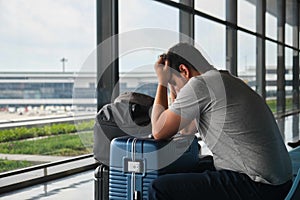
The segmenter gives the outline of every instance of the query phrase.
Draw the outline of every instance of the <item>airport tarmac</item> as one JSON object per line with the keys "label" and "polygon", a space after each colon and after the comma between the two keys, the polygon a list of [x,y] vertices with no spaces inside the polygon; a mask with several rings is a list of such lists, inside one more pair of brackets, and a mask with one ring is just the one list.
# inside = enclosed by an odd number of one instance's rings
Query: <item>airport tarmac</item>
{"label": "airport tarmac", "polygon": [[21,115],[16,113],[0,112],[0,129],[12,128],[17,127],[24,126],[29,127],[37,125],[49,124],[54,123],[65,123],[63,122],[70,123],[76,123],[76,121],[78,121],[90,119],[94,119],[95,117],[95,113],[91,112],[87,112],[67,113],[51,113],[46,115],[36,114],[32,115],[24,114]]}
{"label": "airport tarmac", "polygon": [[5,112],[0,112],[0,123],[10,122],[15,121],[24,121],[40,119],[44,119],[56,117],[68,117],[72,115],[70,114],[65,113],[63,114],[26,114],[28,113],[24,114],[13,113]]}

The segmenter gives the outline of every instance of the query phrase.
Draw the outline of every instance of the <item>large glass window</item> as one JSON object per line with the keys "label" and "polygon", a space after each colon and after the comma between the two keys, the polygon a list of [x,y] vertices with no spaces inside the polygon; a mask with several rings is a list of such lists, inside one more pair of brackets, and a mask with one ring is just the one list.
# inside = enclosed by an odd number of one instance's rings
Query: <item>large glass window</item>
{"label": "large glass window", "polygon": [[239,31],[238,34],[238,76],[242,79],[254,90],[256,90],[256,38],[253,36],[249,34]]}
{"label": "large glass window", "polygon": [[[86,73],[85,81],[81,81],[77,89],[82,91],[81,102],[86,106],[74,105],[73,96],[77,79],[84,67],[84,63],[96,46],[96,0],[81,1],[75,0],[54,1],[48,0],[11,0],[9,1],[0,1],[0,22],[1,26],[0,35],[0,119],[1,123],[0,134],[0,153],[8,155],[6,160],[0,159],[0,172],[33,165],[54,161],[50,156],[57,156],[55,160],[91,153],[92,141],[85,145],[80,136],[86,134],[92,137],[93,120],[95,108],[95,90],[96,80],[95,73]],[[32,161],[24,154],[43,155],[46,159]],[[11,154],[20,154],[20,158],[29,160],[22,162],[11,160]],[[80,123],[74,119],[78,114],[84,115]]]}
{"label": "large glass window", "polygon": [[225,43],[225,30],[226,32],[225,26],[222,25],[198,16],[196,16],[195,19],[195,40],[198,45],[206,52],[209,59],[214,66],[218,69],[226,69],[226,63],[225,65],[226,60]]}
{"label": "large glass window", "polygon": [[195,9],[213,16],[219,18],[223,20],[225,20],[225,12],[226,0],[208,0],[210,1],[204,0],[195,0]]}
{"label": "large glass window", "polygon": [[293,45],[293,29],[296,19],[295,21],[295,16],[296,16],[294,7],[296,7],[297,2],[294,1],[296,0],[286,0],[286,12],[285,35],[285,43],[291,46]]}
{"label": "large glass window", "polygon": [[276,101],[277,95],[277,44],[269,41],[266,41],[266,99],[267,103],[273,112],[276,112],[277,110],[277,99]]}
{"label": "large glass window", "polygon": [[120,77],[120,92],[129,91],[134,91],[147,94],[151,96],[155,95],[157,79],[154,70],[154,63],[156,62],[159,55],[164,52],[173,45],[179,42],[179,10],[158,2],[146,0],[130,0],[128,1],[119,1],[119,21],[120,35],[119,39],[120,51],[119,63]]}
{"label": "large glass window", "polygon": [[277,5],[277,1],[271,0],[266,0],[266,10],[267,8],[266,15],[266,36],[273,39],[277,40]]}
{"label": "large glass window", "polygon": [[247,29],[255,32],[256,30],[256,0],[251,1],[243,0],[239,0],[237,1],[238,5],[238,26],[240,26]]}
{"label": "large glass window", "polygon": [[[121,33],[129,31],[138,29],[153,28],[158,28],[176,31],[180,30],[179,29],[179,10],[175,8],[166,5],[155,1],[149,0],[130,0],[122,1],[124,0],[119,0],[119,32]],[[147,36],[150,37],[152,36]]]}
{"label": "large glass window", "polygon": [[292,95],[293,88],[292,84],[293,76],[293,49],[287,48],[285,48],[285,90],[286,98],[285,96],[286,104],[286,111],[292,110],[293,108],[292,102],[292,98],[293,94]]}
{"label": "large glass window", "polygon": [[20,1],[12,0],[7,2],[1,1],[1,13],[0,18],[1,22],[0,59],[0,63],[1,71],[9,71],[22,72],[26,71],[33,72],[37,71],[50,72],[63,72],[63,67],[62,58],[65,58],[65,70],[70,72],[79,71],[81,66],[92,50],[96,47],[95,40],[95,0],[79,1],[65,0],[67,1],[54,1],[22,0]]}

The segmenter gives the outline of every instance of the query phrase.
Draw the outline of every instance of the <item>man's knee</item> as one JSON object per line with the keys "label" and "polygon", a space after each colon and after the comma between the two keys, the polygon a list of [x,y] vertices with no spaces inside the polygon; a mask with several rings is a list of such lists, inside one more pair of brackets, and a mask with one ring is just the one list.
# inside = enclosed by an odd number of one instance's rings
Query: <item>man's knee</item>
{"label": "man's knee", "polygon": [[156,193],[157,195],[157,189],[156,191],[157,186],[155,185],[157,185],[156,181],[157,183],[156,179],[154,180],[153,180],[149,186],[148,191],[148,199],[151,200],[156,200],[158,199]]}
{"label": "man's knee", "polygon": [[149,186],[148,191],[148,196],[149,200],[159,200],[166,199],[166,197],[164,197],[164,192],[162,192],[166,189],[164,188],[168,185],[164,184],[165,180],[164,181],[165,177],[163,176],[161,176],[154,180],[153,180]]}

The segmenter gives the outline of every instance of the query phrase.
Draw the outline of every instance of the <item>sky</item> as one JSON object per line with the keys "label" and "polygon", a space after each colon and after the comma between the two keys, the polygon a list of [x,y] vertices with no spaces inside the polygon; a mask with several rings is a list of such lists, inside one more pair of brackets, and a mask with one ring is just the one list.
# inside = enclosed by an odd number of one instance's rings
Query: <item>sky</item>
{"label": "sky", "polygon": [[78,70],[90,52],[94,50],[96,45],[95,18],[95,0],[8,0],[0,0],[0,22],[1,26],[0,33],[0,71],[62,71],[62,63],[60,60],[64,57],[68,60],[66,63],[66,71],[71,71]]}
{"label": "sky", "polygon": [[[62,71],[62,64],[61,59],[66,57],[65,71],[80,71],[86,61],[95,50],[96,46],[96,0],[0,0],[0,71]],[[162,4],[151,0],[119,0],[119,29],[121,34],[138,29],[149,28],[158,28],[171,31],[178,32],[179,28],[178,19],[179,13],[177,9]],[[225,68],[225,26],[209,21],[200,17],[196,17],[195,22],[196,37],[195,38],[196,43],[205,51],[214,65],[220,68]],[[144,65],[150,65],[154,63],[157,57],[164,50],[158,49],[141,49],[122,55],[120,61],[121,67],[120,71],[127,71],[137,66]],[[246,34],[239,34],[239,65],[242,69],[255,64],[255,38]],[[255,7],[245,0],[238,0],[238,25],[255,31]],[[221,19],[225,19],[225,0],[197,0],[195,8]],[[272,25],[276,25],[276,19],[267,14],[267,21]],[[270,25],[267,30],[271,37],[276,37],[276,29],[272,29]],[[151,35],[145,35],[145,40],[148,40]],[[158,38],[158,40],[165,40],[165,38]]]}

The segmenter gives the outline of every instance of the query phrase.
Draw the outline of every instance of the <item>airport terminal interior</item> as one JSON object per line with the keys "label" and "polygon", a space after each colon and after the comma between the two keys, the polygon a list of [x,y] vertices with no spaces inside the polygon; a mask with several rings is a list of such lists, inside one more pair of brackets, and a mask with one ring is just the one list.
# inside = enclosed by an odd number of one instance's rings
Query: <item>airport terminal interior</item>
{"label": "airport terminal interior", "polygon": [[[95,169],[100,163],[94,157],[95,141],[97,113],[102,107],[114,101],[116,97],[125,92],[136,92],[155,97],[157,82],[154,65],[159,55],[166,52],[170,47],[179,42],[192,42],[217,70],[227,70],[233,75],[238,77],[263,98],[273,113],[288,151],[293,152],[300,144],[300,93],[299,71],[300,39],[300,1],[296,0],[83,0],[65,0],[61,1],[43,0],[12,0],[0,2],[0,23],[2,27],[0,33],[0,192],[0,199],[15,200],[83,199],[87,200],[96,199]],[[292,157],[294,176],[300,167],[300,148],[297,156]],[[202,155],[210,154],[205,143],[200,141]]]}

